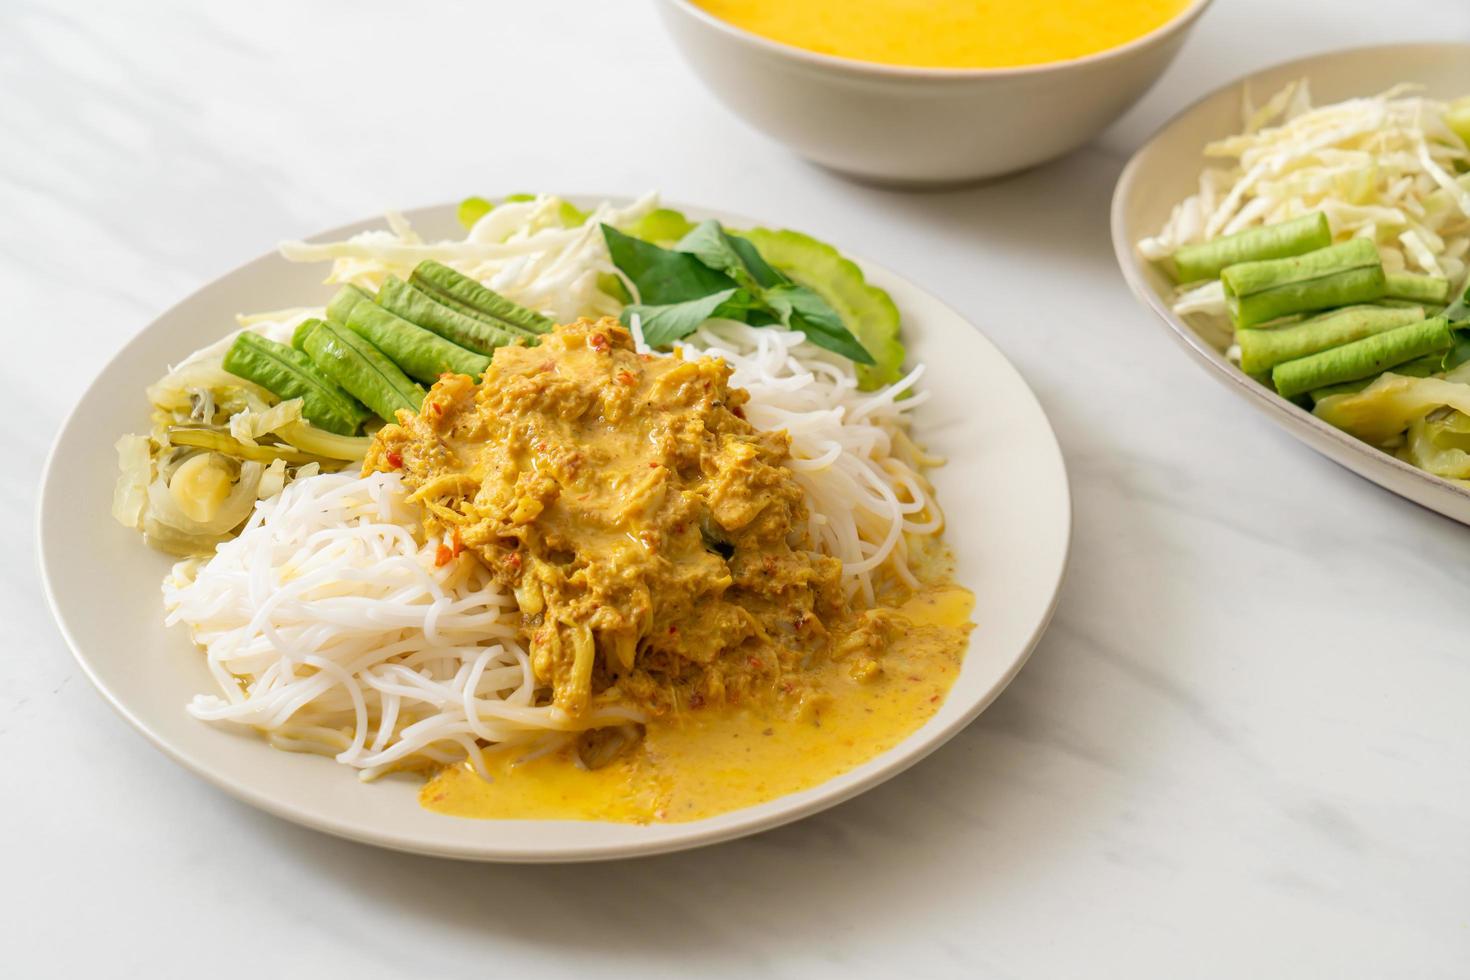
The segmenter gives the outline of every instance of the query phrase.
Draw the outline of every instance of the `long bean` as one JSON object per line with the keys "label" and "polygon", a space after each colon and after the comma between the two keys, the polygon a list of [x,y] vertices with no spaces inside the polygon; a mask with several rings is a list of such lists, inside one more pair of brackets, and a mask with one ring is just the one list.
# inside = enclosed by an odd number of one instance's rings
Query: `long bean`
{"label": "long bean", "polygon": [[1452,343],[1452,332],[1445,317],[1436,317],[1365,338],[1342,346],[1279,364],[1272,370],[1272,380],[1279,394],[1288,398],[1329,386],[1370,377],[1392,367],[1432,353],[1446,351]]}
{"label": "long bean", "polygon": [[1313,212],[1295,219],[1250,229],[1204,243],[1179,247],[1171,258],[1175,280],[1180,283],[1216,278],[1226,267],[1244,262],[1284,258],[1308,253],[1331,245],[1331,234],[1326,215],[1321,212]]}
{"label": "long bean", "polygon": [[1221,274],[1228,307],[1236,327],[1251,327],[1289,314],[1334,308],[1373,301],[1385,294],[1386,278],[1376,246],[1367,239],[1353,239],[1348,242],[1289,258],[1241,263],[1225,268]]}
{"label": "long bean", "polygon": [[1283,326],[1243,328],[1235,332],[1241,354],[1241,370],[1256,376],[1268,372],[1276,365],[1423,320],[1425,311],[1420,307],[1392,308],[1366,306],[1347,308]]}

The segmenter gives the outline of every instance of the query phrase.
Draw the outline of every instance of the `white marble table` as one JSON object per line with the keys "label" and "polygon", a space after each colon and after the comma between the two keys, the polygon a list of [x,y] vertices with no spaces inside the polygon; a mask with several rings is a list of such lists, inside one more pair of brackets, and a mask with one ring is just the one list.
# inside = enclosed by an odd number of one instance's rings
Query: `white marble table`
{"label": "white marble table", "polygon": [[[728,116],[688,75],[644,3],[436,3],[430,13],[387,2],[108,4],[0,4],[0,294],[7,301],[0,383],[12,412],[0,476],[0,617],[8,642],[0,666],[0,974],[10,977],[782,976],[1463,977],[1470,973],[1470,531],[1406,503],[1312,455],[1209,381],[1134,303],[1114,269],[1105,206],[1126,154],[1172,112],[1230,76],[1298,54],[1385,39],[1470,38],[1470,7],[1461,0],[1336,1],[1218,0],[1163,83],[1101,142],[1057,164],[990,186],[922,196],[857,187],[805,166]],[[1076,500],[1074,560],[1056,621],[1021,677],[977,723],[919,767],[866,796],[795,826],[702,852],[602,866],[524,868],[462,865],[379,852],[288,825],[224,797],[155,752],[92,692],[50,621],[36,579],[32,522],[42,456],[70,403],[123,339],[184,294],[276,242],[393,206],[524,189],[634,193],[653,186],[672,198],[778,218],[906,272],[970,316],[1017,362],[1050,412],[1068,457]],[[78,506],[101,506],[96,488],[77,488]]]}

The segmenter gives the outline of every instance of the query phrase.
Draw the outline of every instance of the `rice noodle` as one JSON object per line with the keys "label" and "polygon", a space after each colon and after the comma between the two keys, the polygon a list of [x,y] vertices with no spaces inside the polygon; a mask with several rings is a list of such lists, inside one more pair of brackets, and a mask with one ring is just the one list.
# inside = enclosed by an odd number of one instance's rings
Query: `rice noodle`
{"label": "rice noodle", "polygon": [[527,654],[517,642],[515,599],[492,584],[487,569],[467,555],[439,568],[434,561],[439,541],[419,537],[420,516],[397,474],[330,474],[295,480],[275,498],[260,502],[241,535],[220,545],[212,559],[181,562],[163,586],[168,624],[185,623],[204,650],[221,695],[197,695],[187,710],[197,718],[257,727],[279,748],[327,754],[373,778],[387,771],[468,758],[482,768],[478,744],[531,742],[571,730],[637,720],[634,710],[603,706],[576,720],[554,706],[534,705],[535,682]]}

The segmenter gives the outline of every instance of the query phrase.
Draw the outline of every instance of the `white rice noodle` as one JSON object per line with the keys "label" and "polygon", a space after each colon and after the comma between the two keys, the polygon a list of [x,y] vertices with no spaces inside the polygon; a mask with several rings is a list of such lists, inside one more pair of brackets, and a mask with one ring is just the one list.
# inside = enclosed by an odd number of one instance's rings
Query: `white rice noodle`
{"label": "white rice noodle", "polygon": [[[908,565],[908,535],[931,536],[942,531],[943,517],[920,468],[927,463],[908,436],[909,414],[928,399],[927,393],[913,390],[923,371],[919,366],[897,383],[877,392],[861,392],[851,362],[805,342],[804,334],[773,327],[753,327],[733,321],[710,321],[676,347],[676,356],[715,356],[732,366],[732,384],[750,392],[745,416],[758,429],[784,429],[791,435],[791,468],[806,493],[812,534],[820,550],[842,561],[847,592],[872,605],[882,572],[913,588],[918,584]],[[649,352],[635,318],[634,332],[640,351]]]}
{"label": "white rice noodle", "polygon": [[260,502],[240,537],[220,545],[212,559],[181,562],[163,586],[168,624],[184,623],[205,652],[220,695],[198,695],[187,709],[197,718],[259,728],[277,747],[331,755],[370,778],[392,770],[468,759],[484,771],[479,747],[563,737],[570,730],[637,720],[633,710],[603,706],[575,720],[558,708],[533,703],[535,683],[527,654],[516,641],[514,598],[495,587],[483,566],[468,555],[436,567],[437,540],[416,538],[421,516],[396,474],[329,474],[295,480],[273,499]]}

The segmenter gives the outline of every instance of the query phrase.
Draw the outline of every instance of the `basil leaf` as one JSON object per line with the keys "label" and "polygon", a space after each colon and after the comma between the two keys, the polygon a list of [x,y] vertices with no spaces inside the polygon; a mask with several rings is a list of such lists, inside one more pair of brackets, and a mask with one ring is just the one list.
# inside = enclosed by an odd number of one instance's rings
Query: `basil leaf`
{"label": "basil leaf", "polygon": [[861,364],[873,365],[874,359],[846,327],[840,317],[822,297],[808,287],[792,284],[777,286],[765,291],[763,297],[770,309],[778,315],[782,323],[790,329],[802,331],[810,342]]}
{"label": "basil leaf", "polygon": [[717,316],[737,318],[748,308],[748,294],[734,286],[699,298],[676,303],[660,305],[637,304],[626,306],[621,315],[624,325],[631,326],[631,317],[638,314],[645,343],[652,347],[661,347],[689,335],[707,320]]}
{"label": "basil leaf", "polygon": [[700,223],[680,240],[674,247],[676,251],[694,256],[703,264],[711,269],[719,271],[736,280],[752,279],[741,257],[718,222],[711,219]]}
{"label": "basil leaf", "polygon": [[727,233],[726,237],[756,281],[763,289],[792,283],[788,277],[767,263],[754,244],[744,237]]}
{"label": "basil leaf", "polygon": [[716,220],[707,220],[694,227],[675,246],[675,250],[696,256],[705,266],[722,272],[752,291],[789,283],[789,279],[769,265],[748,240],[729,234]]}
{"label": "basil leaf", "polygon": [[641,303],[650,306],[660,306],[700,299],[713,293],[736,288],[738,284],[728,276],[707,266],[694,255],[662,248],[624,234],[604,223],[601,228],[613,262],[637,287]]}

